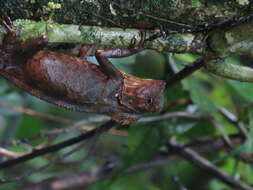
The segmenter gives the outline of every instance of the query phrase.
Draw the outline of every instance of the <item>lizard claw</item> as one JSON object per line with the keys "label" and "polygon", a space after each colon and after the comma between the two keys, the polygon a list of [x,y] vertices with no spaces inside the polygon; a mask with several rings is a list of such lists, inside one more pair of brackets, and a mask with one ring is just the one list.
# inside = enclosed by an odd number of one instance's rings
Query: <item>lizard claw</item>
{"label": "lizard claw", "polygon": [[0,24],[3,25],[6,30],[10,33],[15,33],[15,29],[12,22],[9,17],[5,16],[4,17],[0,19]]}
{"label": "lizard claw", "polygon": [[112,115],[111,114],[111,118],[115,121],[121,125],[129,125],[134,122],[138,120],[140,117],[140,115],[136,115],[124,113],[116,113]]}
{"label": "lizard claw", "polygon": [[131,40],[130,46],[129,44],[129,49],[143,49],[143,46],[146,41],[146,32],[144,30],[140,30],[140,38],[139,40],[135,37],[134,36]]}
{"label": "lizard claw", "polygon": [[4,27],[7,32],[7,34],[4,40],[5,43],[10,43],[16,41],[16,32],[15,27],[14,27],[12,22],[9,17],[5,16],[1,18],[0,19],[0,24]]}

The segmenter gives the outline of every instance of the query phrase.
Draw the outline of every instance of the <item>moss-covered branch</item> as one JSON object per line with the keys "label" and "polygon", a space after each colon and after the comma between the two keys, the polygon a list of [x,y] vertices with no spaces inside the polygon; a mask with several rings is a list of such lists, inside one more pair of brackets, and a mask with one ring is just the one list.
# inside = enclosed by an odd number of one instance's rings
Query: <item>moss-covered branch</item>
{"label": "moss-covered branch", "polygon": [[227,78],[240,81],[243,82],[253,82],[253,69],[249,67],[238,65],[227,63],[221,62],[223,61],[220,61],[216,62],[212,62],[206,63],[206,67],[208,71],[214,74]]}
{"label": "moss-covered branch", "polygon": [[[104,46],[117,47],[128,47],[134,43],[138,44],[141,40],[141,31],[136,29],[107,28],[107,27],[84,26],[72,25],[62,25],[48,21],[49,22],[38,22],[27,20],[16,20],[14,23],[17,29],[18,35],[21,40],[32,38],[43,35],[47,37],[51,43],[94,43],[98,45]],[[158,51],[164,51],[186,53],[202,53],[204,45],[204,41],[202,40],[204,36],[200,34],[199,35],[187,34],[176,34],[164,37],[161,37],[151,41],[147,41],[144,45],[145,48],[154,49]],[[145,39],[156,34],[158,32],[155,30],[144,31],[146,32]],[[3,28],[0,31],[0,36],[2,39],[5,34]]]}
{"label": "moss-covered branch", "polygon": [[[211,32],[207,41],[205,40],[206,34],[176,34],[160,37],[154,40],[148,41],[144,44],[144,48],[154,49],[158,51],[164,51],[180,53],[192,53],[199,54],[203,56],[210,56],[211,53],[215,58],[220,57],[225,57],[231,55],[252,55],[253,49],[253,45],[252,30],[253,22],[249,22],[222,30],[221,29]],[[100,46],[121,47],[129,47],[134,41],[138,44],[141,40],[141,31],[137,29],[125,29],[113,27],[114,28],[102,27],[59,24],[49,21],[43,21],[37,22],[29,20],[16,20],[14,23],[17,29],[18,35],[22,41],[23,40],[43,35],[48,37],[51,43],[59,42],[72,43],[94,43]],[[213,61],[213,62],[207,64],[207,69],[211,72],[220,76],[242,81],[253,82],[253,70],[250,68],[237,65]],[[156,34],[158,30],[146,30],[146,39]],[[0,27],[0,39],[2,39],[5,34],[5,30]]]}
{"label": "moss-covered branch", "polygon": [[79,24],[86,25],[114,27],[118,26],[128,28],[140,28],[144,29],[153,28],[153,29],[162,25],[171,29],[174,29],[178,26],[167,21],[169,20],[175,21],[191,25],[195,25],[203,22],[208,23],[219,20],[222,20],[249,14],[253,12],[253,2],[249,0],[228,0],[224,1],[212,0],[196,0],[192,1],[178,0],[133,0],[129,1],[109,0],[91,0],[87,1],[73,0],[67,0],[63,1],[57,0],[12,0],[10,1],[1,1],[0,11],[0,15],[6,15],[10,16],[12,20],[19,19],[46,20],[50,18],[56,22],[63,24]]}
{"label": "moss-covered branch", "polygon": [[249,21],[251,22],[241,24],[233,27],[226,28],[214,30],[209,36],[210,36],[208,40],[209,42],[209,47],[215,52],[217,56],[222,57],[231,56],[238,55],[236,56],[245,55],[253,57],[253,21]]}
{"label": "moss-covered branch", "polygon": [[[253,57],[253,35],[252,37],[253,29],[253,21],[252,21],[224,29],[218,29],[213,31],[209,36],[208,43],[208,47],[210,47],[216,57],[223,58],[230,56],[244,56]],[[214,61],[206,64],[208,71],[220,76],[236,80],[246,82],[253,82],[253,68],[248,67],[226,63],[222,60],[220,61]]]}

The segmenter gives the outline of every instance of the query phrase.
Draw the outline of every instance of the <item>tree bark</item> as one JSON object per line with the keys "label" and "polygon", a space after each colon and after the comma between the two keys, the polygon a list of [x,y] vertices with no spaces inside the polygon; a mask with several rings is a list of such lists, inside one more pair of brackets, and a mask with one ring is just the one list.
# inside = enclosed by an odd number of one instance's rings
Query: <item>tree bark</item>
{"label": "tree bark", "polygon": [[[206,57],[213,57],[213,61],[206,63],[206,68],[211,72],[220,76],[242,81],[253,82],[253,71],[251,68],[229,64],[220,61],[216,61],[217,58],[224,58],[228,56],[237,56],[246,55],[252,57],[253,55],[252,30],[253,2],[237,0],[235,1],[182,1],[170,0],[126,1],[113,0],[91,1],[64,1],[60,2],[55,0],[49,1],[32,0],[19,2],[19,0],[7,1],[0,0],[0,14],[10,16],[13,20],[18,19],[32,19],[30,20],[16,20],[15,24],[17,27],[20,39],[23,40],[37,36],[44,35],[48,37],[50,42],[94,43],[100,46],[121,47],[127,47],[140,44],[142,40],[142,30],[145,34],[145,39],[153,39],[145,41],[143,45],[146,48],[175,53],[190,53],[200,55]],[[0,40],[4,35],[3,30],[0,29]]]}

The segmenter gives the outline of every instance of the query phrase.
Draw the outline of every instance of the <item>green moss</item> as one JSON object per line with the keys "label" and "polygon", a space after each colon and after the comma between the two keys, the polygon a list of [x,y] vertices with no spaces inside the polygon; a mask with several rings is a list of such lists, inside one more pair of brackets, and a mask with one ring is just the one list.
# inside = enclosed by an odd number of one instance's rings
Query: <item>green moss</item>
{"label": "green moss", "polygon": [[[14,0],[10,1],[5,1],[1,2],[0,15],[6,15],[10,16],[12,20],[19,19],[32,19],[38,21],[51,19],[62,24],[72,24],[108,26],[132,28],[156,28],[160,26],[171,29],[179,29],[183,28],[165,21],[167,20],[171,20],[192,25],[194,25],[204,22],[213,21],[214,18],[218,18],[221,20],[224,18],[230,18],[236,15],[240,15],[242,6],[235,1],[222,1],[214,0],[208,1],[199,0],[189,1],[167,0],[136,0],[126,1],[104,0],[89,1],[71,0],[21,0]],[[253,7],[249,5],[245,7],[245,14],[252,12]]]}
{"label": "green moss", "polygon": [[213,51],[214,51],[220,55],[218,56],[224,57],[230,55],[251,55],[253,51],[253,42],[252,44],[253,39],[252,32],[253,32],[253,28],[252,26],[253,22],[249,22],[249,23],[242,24],[228,29],[224,31],[225,30],[215,30],[210,36],[209,40],[209,45]]}
{"label": "green moss", "polygon": [[210,36],[208,40],[209,46],[211,49],[213,51],[217,53],[221,56],[226,56],[228,44],[226,39],[225,36],[225,32],[221,30],[215,30]]}
{"label": "green moss", "polygon": [[249,4],[250,3],[249,0],[236,0],[239,5],[243,5],[244,6]]}
{"label": "green moss", "polygon": [[[29,20],[23,20],[19,19],[14,22],[14,24],[17,28],[18,36],[22,37],[19,39],[23,41],[32,37],[37,37],[39,36],[46,35],[46,27],[45,22],[37,22]],[[24,25],[27,27],[23,27],[22,26]],[[21,26],[22,28],[22,30],[20,30]],[[32,36],[31,35],[32,33]]]}

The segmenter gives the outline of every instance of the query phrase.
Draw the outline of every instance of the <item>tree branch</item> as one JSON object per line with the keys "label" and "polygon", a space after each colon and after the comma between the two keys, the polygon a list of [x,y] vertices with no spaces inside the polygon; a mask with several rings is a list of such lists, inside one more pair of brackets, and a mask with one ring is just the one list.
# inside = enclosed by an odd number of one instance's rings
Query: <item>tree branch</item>
{"label": "tree branch", "polygon": [[230,186],[239,190],[252,190],[253,188],[239,180],[234,179],[214,165],[206,159],[193,150],[193,149],[185,147],[182,145],[176,142],[171,140],[167,145],[169,151],[173,151],[187,160],[188,160],[197,166],[205,170],[214,176],[218,178]]}
{"label": "tree branch", "polygon": [[[44,137],[57,136],[57,135],[69,133],[74,130],[81,129],[86,130],[90,130],[94,129],[94,126],[87,126],[88,124],[106,122],[110,120],[110,117],[106,116],[93,116],[95,117],[91,117],[84,120],[78,121],[74,123],[70,126],[64,128],[51,130],[45,130],[41,132],[37,135],[30,138],[20,139],[17,141],[22,142],[27,143],[35,140],[39,138]],[[166,113],[161,115],[145,117],[140,118],[137,122],[138,123],[158,122],[170,119],[175,118],[190,120],[209,120],[213,118],[209,115],[201,114],[193,114],[185,112],[169,112],[171,113]],[[114,129],[110,129],[108,132],[109,134],[123,136],[127,136],[127,133],[124,132],[119,130]],[[20,143],[16,142],[16,145]],[[9,144],[11,143],[6,143]]]}
{"label": "tree branch", "polygon": [[40,112],[37,111],[32,109],[21,107],[15,106],[8,104],[0,103],[0,107],[3,108],[5,108],[9,110],[13,110],[13,111],[25,114],[32,116],[37,116],[37,117],[52,121],[63,124],[73,124],[74,122],[75,121],[71,120],[60,117],[53,115]]}
{"label": "tree branch", "polygon": [[109,121],[99,127],[85,133],[78,136],[59,143],[48,147],[36,150],[28,154],[22,156],[15,159],[8,160],[0,163],[0,169],[8,168],[32,159],[49,153],[58,151],[64,148],[78,143],[82,141],[90,138],[95,136],[95,135],[103,132],[108,130],[113,127],[116,126],[116,122],[112,121]]}
{"label": "tree branch", "polygon": [[[137,29],[115,28],[109,28],[94,26],[86,26],[60,24],[49,21],[43,21],[37,22],[30,20],[23,20],[19,19],[13,22],[16,27],[19,39],[20,40],[24,40],[40,36],[44,36],[48,38],[50,43],[76,43],[95,44],[100,46],[121,47],[128,47],[133,45],[133,39],[136,45],[143,41],[141,31]],[[205,35],[197,34],[175,34],[167,36],[159,37],[152,40],[148,40],[148,39],[158,35],[162,32],[158,30],[145,30],[145,37],[146,41],[143,45],[144,48],[157,50],[158,51],[164,51],[182,53],[202,53],[203,49],[205,46]],[[4,35],[4,30],[0,30],[0,39],[2,39]]]}
{"label": "tree branch", "polygon": [[108,27],[121,25],[125,27],[136,27],[145,28],[156,27],[163,24],[169,24],[169,28],[175,29],[175,26],[179,26],[174,22],[188,23],[184,25],[194,25],[208,21],[215,21],[232,19],[237,16],[245,15],[253,12],[252,1],[233,1],[233,3],[228,3],[225,1],[199,1],[197,5],[189,1],[172,1],[168,2],[163,0],[133,1],[124,2],[111,0],[89,1],[65,1],[53,0],[35,1],[13,0],[11,1],[3,1],[1,4],[0,15],[8,15],[12,17],[12,19],[17,18],[40,20],[46,20],[50,18],[60,23],[70,23],[90,25],[95,25],[99,24]]}
{"label": "tree branch", "polygon": [[[207,62],[206,65],[206,69],[210,72],[216,75],[227,78],[240,81],[243,82],[253,82],[253,69],[249,67],[245,66],[232,64],[221,61],[217,61],[215,62]],[[252,49],[253,51],[253,46]]]}
{"label": "tree branch", "polygon": [[[251,55],[253,51],[251,33],[250,33],[253,21],[247,23],[239,24],[235,26],[223,29],[218,29],[206,34],[196,33],[198,34],[185,34],[179,33],[156,38],[152,39],[152,36],[157,36],[162,32],[158,30],[145,30],[146,38],[145,42],[143,45],[144,48],[177,53],[191,53],[204,55],[214,55],[217,57],[224,57],[230,55]],[[21,40],[37,37],[42,35],[47,37],[51,43],[57,43],[61,42],[70,43],[94,43],[101,46],[120,47],[127,47],[131,46],[134,40],[136,45],[137,44],[141,43],[143,39],[140,30],[134,29],[111,28],[107,28],[91,26],[66,25],[62,25],[48,21],[48,22],[40,21],[42,22],[37,22],[29,20],[16,20],[14,23],[17,28]],[[253,82],[252,74],[253,72],[251,68],[230,64],[223,64],[213,61],[206,64],[208,70],[213,73],[224,77],[242,81]],[[0,39],[2,39],[4,35],[3,30],[0,30]],[[208,35],[207,41],[205,40]]]}
{"label": "tree branch", "polygon": [[137,122],[140,123],[157,122],[166,120],[174,118],[184,119],[191,120],[209,120],[213,118],[210,115],[206,114],[193,114],[185,112],[169,112],[171,113],[166,113],[161,115],[145,117],[140,118]]}
{"label": "tree branch", "polygon": [[[44,187],[51,188],[50,190],[60,190],[68,188],[72,188],[77,186],[90,184],[101,180],[110,178],[117,172],[119,168],[119,164],[111,162],[107,165],[105,164],[98,166],[94,166],[85,172],[77,174],[69,174],[65,176],[47,179],[36,184],[30,185],[21,190],[31,190],[36,188],[36,190],[43,190]],[[193,143],[186,144],[184,147],[190,148],[199,153],[209,153],[215,151],[220,151],[225,149],[226,145],[222,139],[222,137],[216,137],[214,138],[202,138],[197,140]],[[158,156],[149,161],[138,164],[130,168],[125,171],[125,175],[143,171],[150,169],[161,167],[167,164],[171,160],[176,159],[176,153],[171,151],[166,154],[161,155],[163,156]],[[240,135],[235,134],[230,136],[230,138],[234,145],[241,144],[243,140]],[[108,171],[108,165],[110,166]]]}
{"label": "tree branch", "polygon": [[192,63],[189,63],[191,64],[184,66],[186,67],[174,75],[170,78],[169,77],[166,81],[166,88],[167,88],[173,85],[178,82],[179,82],[183,79],[190,75],[194,72],[201,68],[203,65],[204,67],[205,59],[203,58],[201,58],[197,60]]}

